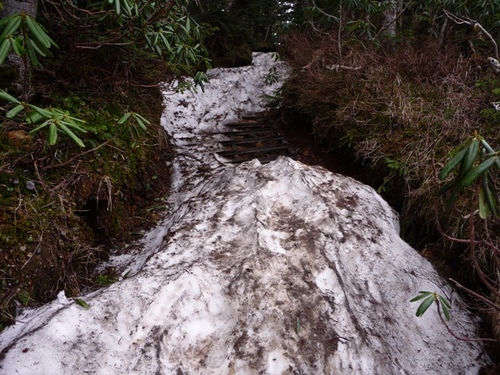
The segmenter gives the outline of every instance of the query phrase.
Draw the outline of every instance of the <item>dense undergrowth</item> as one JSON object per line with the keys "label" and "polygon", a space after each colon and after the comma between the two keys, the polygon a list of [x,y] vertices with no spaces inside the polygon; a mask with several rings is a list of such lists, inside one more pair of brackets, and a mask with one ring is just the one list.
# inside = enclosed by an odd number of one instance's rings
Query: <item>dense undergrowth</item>
{"label": "dense undergrowth", "polygon": [[[327,148],[347,150],[345,157],[355,159],[372,170],[369,182],[401,212],[403,237],[409,241],[420,246],[427,244],[423,254],[438,260],[448,277],[452,276],[492,300],[496,300],[496,293],[485,289],[472,263],[469,242],[471,229],[499,249],[500,235],[498,218],[491,218],[487,222],[474,215],[474,224],[466,220],[466,214],[477,209],[477,190],[473,187],[468,188],[452,209],[445,209],[443,197],[437,194],[442,184],[436,176],[448,161],[452,150],[475,132],[484,137],[497,150],[500,143],[500,113],[494,109],[492,103],[499,100],[500,77],[489,70],[487,44],[477,44],[475,49],[463,41],[450,41],[445,45],[432,38],[426,40],[406,38],[383,45],[363,44],[360,40],[338,41],[336,31],[317,39],[303,34],[290,35],[282,45],[282,54],[292,66],[294,72],[284,91],[285,117],[291,124],[298,115],[304,125],[310,127],[318,143]],[[491,248],[476,246],[474,254],[486,276],[492,280],[497,280],[498,264]],[[475,304],[493,326],[485,335],[498,338],[498,310],[476,299]],[[463,242],[449,240],[463,238]]]}
{"label": "dense undergrowth", "polygon": [[[99,52],[87,53],[83,56],[74,55],[75,61],[59,58],[46,63],[43,69],[35,69],[33,78],[34,88],[30,102],[44,108],[58,107],[85,121],[84,148],[78,147],[70,138],[61,136],[55,146],[48,146],[46,131],[27,133],[34,127],[24,122],[9,120],[4,116],[10,105],[4,101],[0,105],[0,228],[0,327],[13,322],[18,308],[41,304],[53,299],[59,291],[64,290],[68,296],[76,296],[86,290],[115,281],[117,276],[113,269],[107,269],[98,274],[94,272],[96,265],[107,259],[111,251],[117,251],[155,221],[167,190],[169,175],[166,164],[168,149],[166,135],[160,125],[162,98],[158,87],[159,77],[168,75],[167,67],[157,60],[143,59],[141,66],[118,70],[114,65],[102,65]],[[128,111],[138,112],[152,123],[144,131],[137,123],[117,121]]]}

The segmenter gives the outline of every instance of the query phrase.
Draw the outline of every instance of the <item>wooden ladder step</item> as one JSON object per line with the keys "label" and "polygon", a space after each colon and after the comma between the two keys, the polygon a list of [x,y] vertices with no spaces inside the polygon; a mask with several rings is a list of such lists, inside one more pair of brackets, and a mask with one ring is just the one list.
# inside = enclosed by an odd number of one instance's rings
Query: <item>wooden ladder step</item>
{"label": "wooden ladder step", "polygon": [[271,143],[281,142],[285,142],[285,140],[283,136],[276,136],[274,137],[259,137],[245,138],[238,140],[239,139],[219,141],[219,143],[224,146],[232,147],[240,145],[260,143],[264,144]]}
{"label": "wooden ladder step", "polygon": [[236,150],[232,150],[218,151],[217,153],[221,156],[233,156],[247,154],[264,153],[272,151],[283,150],[288,150],[290,153],[289,149],[289,145],[287,144],[283,144],[281,145],[266,147],[261,147],[242,149]]}

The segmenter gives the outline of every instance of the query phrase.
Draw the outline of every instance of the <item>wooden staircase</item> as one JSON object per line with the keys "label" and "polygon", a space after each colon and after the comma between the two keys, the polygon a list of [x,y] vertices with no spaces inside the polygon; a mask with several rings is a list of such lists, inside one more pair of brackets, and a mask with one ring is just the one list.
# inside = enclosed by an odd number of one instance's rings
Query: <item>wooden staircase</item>
{"label": "wooden staircase", "polygon": [[296,154],[291,146],[280,132],[272,119],[266,114],[253,114],[242,117],[240,121],[224,125],[231,129],[222,133],[227,139],[218,142],[225,148],[215,152],[233,163],[239,163],[255,159],[257,159],[262,163],[267,163],[274,160],[279,156],[288,156],[294,158]]}

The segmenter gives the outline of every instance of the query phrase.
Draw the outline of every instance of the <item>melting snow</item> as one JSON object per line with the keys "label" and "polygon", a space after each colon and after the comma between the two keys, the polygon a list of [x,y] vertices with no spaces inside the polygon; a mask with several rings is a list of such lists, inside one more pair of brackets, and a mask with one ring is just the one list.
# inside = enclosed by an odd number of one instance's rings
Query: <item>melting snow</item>
{"label": "melting snow", "polygon": [[449,325],[458,335],[475,336],[476,320],[466,312],[462,302],[434,271],[431,265],[398,236],[398,218],[390,207],[369,187],[349,178],[283,158],[266,165],[254,161],[233,167],[215,156],[217,133],[242,113],[262,110],[265,103],[260,94],[271,94],[278,86],[264,86],[264,77],[274,63],[285,76],[287,68],[268,54],[255,54],[253,66],[234,69],[215,69],[209,72],[211,79],[204,92],[177,93],[170,87],[165,88],[165,112],[163,123],[179,152],[172,166],[175,179],[169,203],[171,215],[145,237],[143,251],[132,258],[122,257],[124,280],[82,298],[92,306],[86,311],[61,294],[57,300],[39,309],[25,311],[14,325],[0,334],[1,363],[0,374],[277,374],[477,374],[481,365],[488,361],[480,344],[455,340],[449,335],[432,308],[421,318],[415,318],[416,305],[408,302],[420,289],[437,291],[453,299],[453,318]]}

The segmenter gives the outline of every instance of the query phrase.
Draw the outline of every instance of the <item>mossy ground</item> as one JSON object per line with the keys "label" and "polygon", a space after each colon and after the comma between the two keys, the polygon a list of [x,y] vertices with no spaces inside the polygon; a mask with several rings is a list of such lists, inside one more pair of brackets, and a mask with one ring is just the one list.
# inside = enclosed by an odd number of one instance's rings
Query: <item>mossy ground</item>
{"label": "mossy ground", "polygon": [[[33,306],[52,300],[60,290],[64,290],[68,296],[76,296],[86,290],[111,282],[116,278],[111,268],[96,275],[95,266],[108,258],[111,251],[119,251],[124,244],[133,240],[157,219],[168,189],[169,174],[167,166],[168,144],[165,132],[161,127],[162,99],[158,85],[163,73],[160,63],[146,60],[142,68],[109,77],[109,72],[90,62],[75,70],[59,59],[43,70],[35,70],[33,79],[34,93],[32,103],[42,107],[59,107],[86,121],[85,129],[89,132],[81,136],[87,146],[81,149],[61,133],[56,146],[47,145],[47,132],[28,133],[33,127],[18,119],[14,121],[6,119],[2,112],[0,119],[0,326],[14,323],[18,307]],[[117,120],[128,110],[139,113],[151,122],[145,131],[132,122],[119,125]],[[4,110],[8,109],[7,103],[0,103]]]}

